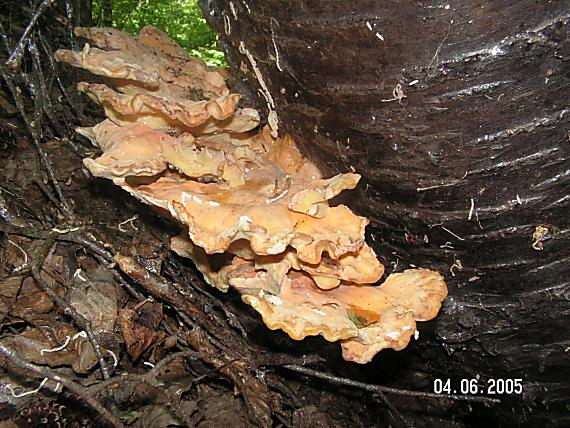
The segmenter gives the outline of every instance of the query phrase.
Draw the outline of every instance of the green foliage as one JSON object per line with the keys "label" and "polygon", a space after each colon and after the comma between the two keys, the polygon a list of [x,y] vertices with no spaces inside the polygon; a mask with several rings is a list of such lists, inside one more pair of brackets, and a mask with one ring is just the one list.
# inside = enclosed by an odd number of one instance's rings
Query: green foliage
{"label": "green foliage", "polygon": [[93,0],[93,20],[100,25],[102,24],[102,8],[107,4],[112,4],[112,26],[136,34],[146,25],[151,25],[161,29],[171,36],[177,43],[188,51],[191,55],[201,57],[208,65],[225,66],[224,54],[216,47],[217,35],[207,24],[203,15],[195,0]]}
{"label": "green foliage", "polygon": [[132,411],[130,412],[125,412],[121,414],[117,417],[121,420],[125,421],[125,423],[130,424],[134,422],[134,421],[144,415],[142,413],[138,411]]}
{"label": "green foliage", "polygon": [[348,311],[347,314],[348,319],[353,322],[357,328],[362,328],[366,326],[368,324],[367,319],[351,311]]}

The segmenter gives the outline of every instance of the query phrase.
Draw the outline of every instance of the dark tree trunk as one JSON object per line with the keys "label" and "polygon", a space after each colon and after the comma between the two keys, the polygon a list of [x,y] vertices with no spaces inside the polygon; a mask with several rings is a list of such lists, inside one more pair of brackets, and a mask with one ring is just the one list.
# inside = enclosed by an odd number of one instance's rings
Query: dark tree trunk
{"label": "dark tree trunk", "polygon": [[93,21],[92,16],[92,0],[83,1],[81,0],[75,0],[75,9],[78,14],[77,22],[84,26],[92,25]]}
{"label": "dark tree trunk", "polygon": [[100,5],[100,14],[99,21],[101,26],[111,27],[113,23],[113,0],[101,0]]}
{"label": "dark tree trunk", "polygon": [[[401,270],[413,264],[439,270],[447,276],[450,293],[443,310],[419,343],[397,355],[382,353],[361,373],[369,379],[382,379],[383,367],[397,365],[397,376],[429,391],[432,378],[480,378],[483,386],[489,378],[523,378],[524,395],[502,395],[503,404],[476,411],[504,425],[569,426],[570,386],[570,201],[569,191],[570,159],[569,123],[570,43],[568,37],[570,10],[568,1],[458,1],[451,4],[433,0],[421,2],[395,1],[203,0],[204,13],[217,31],[236,79],[234,88],[266,111],[259,84],[243,48],[251,52],[275,102],[282,132],[291,132],[299,139],[306,154],[329,174],[354,169],[364,176],[352,207],[371,219],[368,239],[389,269]],[[468,425],[471,416],[455,416]]]}

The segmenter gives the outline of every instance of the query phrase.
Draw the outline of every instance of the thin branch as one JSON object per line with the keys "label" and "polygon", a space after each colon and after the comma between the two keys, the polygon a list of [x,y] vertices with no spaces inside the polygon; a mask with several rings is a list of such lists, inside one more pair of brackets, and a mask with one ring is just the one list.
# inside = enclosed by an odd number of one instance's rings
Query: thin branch
{"label": "thin branch", "polygon": [[[124,287],[129,294],[137,300],[137,302],[145,301],[146,297],[132,286],[129,282],[125,279],[120,271],[116,269],[111,269],[109,266],[114,278]],[[108,263],[108,262],[103,260],[99,260],[103,262]]]}
{"label": "thin branch", "polygon": [[71,43],[71,47],[74,51],[78,49],[77,41],[75,36],[74,29],[75,25],[77,25],[77,20],[74,12],[74,8],[73,3],[69,0],[65,0],[65,5],[67,20],[67,24]]}
{"label": "thin branch", "polygon": [[499,399],[481,396],[462,395],[452,394],[447,395],[417,391],[413,391],[365,383],[341,377],[336,376],[323,372],[296,365],[287,365],[283,367],[289,370],[301,373],[324,380],[333,384],[354,387],[376,393],[386,393],[407,396],[411,396],[429,398],[448,399],[458,401],[463,401],[478,402],[492,404],[502,403]]}
{"label": "thin branch", "polygon": [[[133,296],[139,301],[145,300],[144,296],[131,286],[117,269],[113,269],[111,265],[115,263],[113,255],[106,249],[93,240],[86,238],[83,234],[81,230],[70,232],[62,231],[58,234],[52,230],[48,230],[36,229],[32,227],[21,227],[10,225],[0,223],[0,232],[15,235],[38,239],[47,239],[53,236],[56,241],[69,242],[83,246],[87,250],[94,254],[100,263],[106,264],[112,272],[116,280]],[[191,325],[193,323],[188,319]]]}
{"label": "thin branch", "polygon": [[56,230],[40,229],[32,227],[11,225],[0,222],[0,232],[37,239],[48,239],[52,237],[55,241],[72,242],[81,245],[96,255],[100,256],[108,262],[112,263],[114,260],[113,255],[106,249],[93,240],[88,239],[84,234],[82,230],[78,228],[74,230]]}
{"label": "thin branch", "polygon": [[[51,123],[55,132],[61,134],[61,127],[54,114],[54,108],[46,84],[46,79],[42,69],[39,51],[34,37],[28,42],[28,50],[32,59],[33,68],[36,74],[36,78],[38,85],[35,92],[36,103],[40,102],[40,107]],[[33,85],[29,87],[33,88]]]}
{"label": "thin branch", "polygon": [[10,48],[7,36],[7,34],[2,24],[0,22],[0,39],[2,39],[2,42],[7,53],[10,54]]}
{"label": "thin branch", "polygon": [[24,52],[31,36],[33,30],[38,20],[48,7],[52,5],[57,0],[43,0],[34,12],[29,23],[12,53],[5,64],[15,72],[19,70]]}
{"label": "thin branch", "polygon": [[[38,31],[38,37],[43,50],[50,66],[55,77],[59,87],[64,97],[68,104],[71,108],[73,112],[80,113],[80,111],[73,101],[66,89],[57,70],[57,67],[53,58],[54,54],[52,49],[49,43],[46,39],[41,32]],[[82,113],[79,118],[82,123],[84,118]]]}
{"label": "thin branch", "polygon": [[[137,383],[144,382],[151,386],[156,387],[161,386],[156,383],[157,376],[161,369],[166,365],[178,358],[188,357],[191,358],[199,358],[204,357],[202,353],[194,351],[183,351],[179,352],[173,353],[165,357],[155,364],[155,366],[147,372],[139,374],[131,374],[115,376],[92,385],[89,388],[89,394],[96,394],[112,385],[118,383],[122,383],[130,381]],[[217,368],[214,372],[219,370]]]}
{"label": "thin branch", "polygon": [[405,418],[402,414],[390,401],[383,392],[378,392],[377,395],[387,408],[390,415],[393,419],[394,424],[396,428],[405,427],[403,426],[412,428],[414,426],[412,422]]}
{"label": "thin branch", "polygon": [[317,355],[304,355],[301,357],[294,356],[286,354],[273,353],[269,354],[260,354],[255,357],[256,363],[259,366],[280,366],[301,365],[301,366],[323,362],[324,360],[321,356]]}
{"label": "thin branch", "polygon": [[178,358],[188,357],[193,358],[200,358],[204,356],[203,353],[198,352],[194,351],[180,351],[182,352],[177,352],[169,355],[165,357],[156,363],[152,369],[148,373],[148,375],[156,377],[156,376],[164,366],[168,364],[174,360]]}
{"label": "thin branch", "polygon": [[239,330],[242,337],[247,338],[247,334],[244,327],[228,307],[219,299],[201,287],[193,285],[192,281],[188,281],[187,278],[183,278],[181,274],[182,270],[181,265],[178,259],[172,257],[172,253],[170,252],[169,263],[165,265],[165,273],[169,275],[176,283],[181,283],[188,284],[201,295],[206,298],[206,301],[219,308],[223,311],[229,325]]}

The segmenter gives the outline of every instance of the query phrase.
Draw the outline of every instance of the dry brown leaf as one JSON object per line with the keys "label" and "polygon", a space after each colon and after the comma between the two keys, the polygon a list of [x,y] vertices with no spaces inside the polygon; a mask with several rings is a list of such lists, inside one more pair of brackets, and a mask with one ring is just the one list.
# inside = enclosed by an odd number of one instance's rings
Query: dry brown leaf
{"label": "dry brown leaf", "polygon": [[150,347],[156,342],[161,340],[165,337],[165,333],[157,330],[163,313],[156,307],[161,305],[148,302],[143,305],[148,307],[140,316],[135,309],[127,307],[120,310],[117,322],[120,328],[127,347],[127,351],[132,358],[135,361]]}
{"label": "dry brown leaf", "polygon": [[41,314],[45,314],[51,312],[55,306],[48,294],[37,287],[35,280],[31,277],[26,277],[23,281],[20,291],[12,307],[11,315],[26,320],[30,320]]}
{"label": "dry brown leaf", "polygon": [[118,300],[116,287],[114,283],[99,281],[91,281],[83,282],[79,279],[76,284],[69,293],[69,304],[81,315],[86,319],[91,322],[93,332],[97,334],[104,332],[113,330],[117,316],[118,308]]}
{"label": "dry brown leaf", "polygon": [[0,323],[4,321],[5,318],[11,310],[16,300],[17,295],[20,289],[23,279],[21,276],[11,276],[0,281]]}

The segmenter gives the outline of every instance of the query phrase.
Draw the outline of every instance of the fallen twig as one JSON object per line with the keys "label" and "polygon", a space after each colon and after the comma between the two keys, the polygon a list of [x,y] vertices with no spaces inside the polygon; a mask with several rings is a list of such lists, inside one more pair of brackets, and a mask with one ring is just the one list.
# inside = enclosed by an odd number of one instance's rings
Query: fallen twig
{"label": "fallen twig", "polygon": [[299,365],[303,365],[314,364],[325,361],[322,357],[317,355],[305,355],[301,357],[298,357],[285,354],[275,354],[261,354],[256,357],[256,361],[259,366],[276,366]]}
{"label": "fallen twig", "polygon": [[[239,330],[242,336],[246,339],[247,335],[245,329],[237,318],[224,303],[210,293],[198,286],[196,287],[191,287],[196,291],[210,304],[219,308],[223,311],[229,325]],[[187,284],[190,282],[181,276],[182,269],[181,266],[177,259],[170,257],[168,259],[169,263],[165,263],[165,273],[171,277],[175,282]],[[199,299],[203,301],[204,299]]]}
{"label": "fallen twig", "polygon": [[[54,54],[49,42],[39,30],[38,32],[38,37],[42,48],[48,61],[48,63],[57,82],[60,90],[64,98],[73,112],[75,112],[78,116],[79,121],[83,127],[86,120],[82,111],[75,103],[69,94],[64,85],[58,72],[54,59]],[[70,138],[65,138],[65,140],[77,155],[84,158],[84,154],[79,152],[79,147],[72,142]],[[69,122],[67,116],[64,116],[65,123],[68,130],[70,133],[72,131],[72,127]]]}
{"label": "fallen twig", "polygon": [[[36,80],[38,84],[34,94],[36,102],[47,117],[56,133],[61,133],[61,127],[54,115],[53,103],[50,98],[46,84],[46,79],[42,69],[39,50],[34,37],[28,42],[28,50],[32,59],[33,69],[36,74]],[[33,85],[29,87],[33,89]]]}
{"label": "fallen twig", "polygon": [[106,249],[93,240],[85,237],[83,229],[76,229],[72,231],[66,230],[42,229],[25,226],[16,226],[0,222],[0,232],[37,239],[48,239],[52,238],[56,241],[71,242],[81,245],[93,253],[101,257],[111,264],[114,260],[113,255]]}
{"label": "fallen twig", "polygon": [[189,357],[192,358],[199,358],[203,356],[200,352],[192,351],[183,351],[179,352],[173,353],[165,357],[157,363],[147,372],[140,374],[131,374],[115,376],[99,382],[90,386],[88,389],[90,394],[96,394],[105,389],[116,384],[130,381],[138,383],[144,382],[151,386],[155,387],[159,386],[156,377],[162,368],[177,358]]}
{"label": "fallen twig", "polygon": [[14,71],[18,71],[21,63],[25,48],[28,43],[33,30],[37,22],[41,16],[49,6],[57,0],[43,0],[36,9],[33,14],[32,17],[24,31],[14,50],[6,62],[6,66],[10,67]]}
{"label": "fallen twig", "polygon": [[333,384],[349,386],[377,393],[384,393],[429,398],[448,399],[458,401],[466,401],[493,404],[502,403],[499,399],[481,396],[451,394],[447,395],[417,391],[413,391],[365,383],[341,377],[336,376],[323,372],[296,365],[288,365],[283,367],[289,370],[301,373],[327,381]]}

